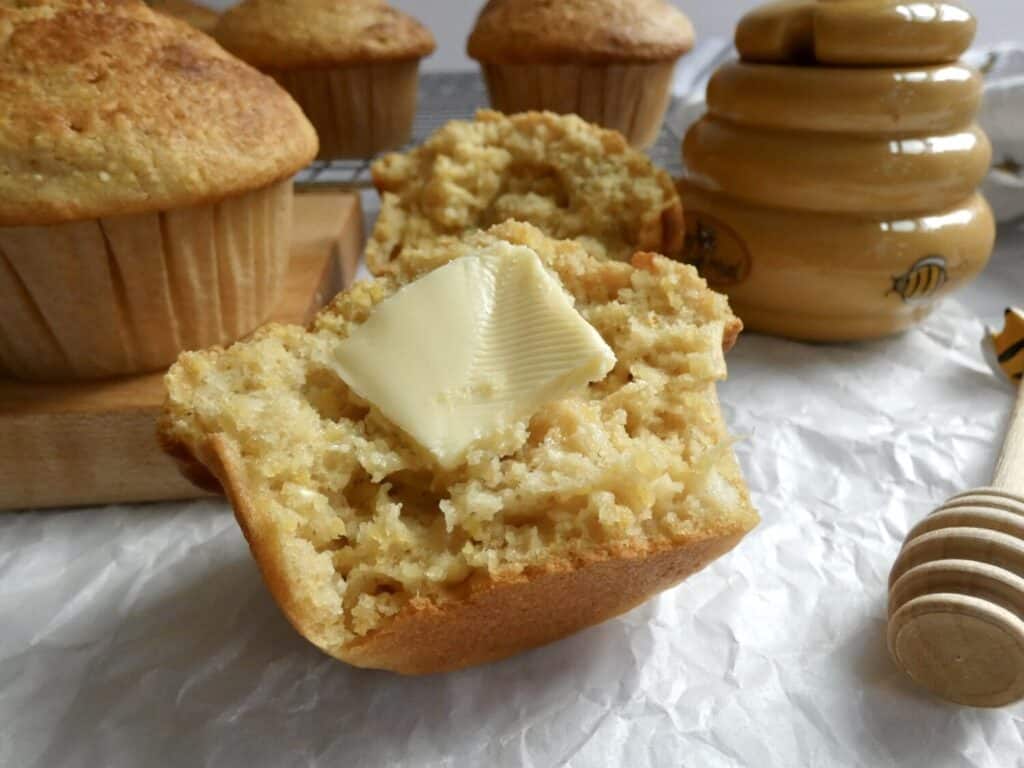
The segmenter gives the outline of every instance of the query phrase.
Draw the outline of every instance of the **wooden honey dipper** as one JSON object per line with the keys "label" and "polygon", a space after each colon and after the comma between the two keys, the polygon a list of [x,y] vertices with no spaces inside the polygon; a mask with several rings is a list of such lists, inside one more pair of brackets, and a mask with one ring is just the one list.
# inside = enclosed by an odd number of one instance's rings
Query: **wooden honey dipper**
{"label": "wooden honey dipper", "polygon": [[[1000,707],[1024,698],[1024,386],[1020,386],[1013,414],[991,486],[956,495],[915,526],[908,534],[890,574],[887,643],[893,659],[910,677],[939,696],[956,703],[982,707]],[[1005,330],[993,337],[1001,368],[1018,383],[1024,370],[1024,311],[1007,309]]]}

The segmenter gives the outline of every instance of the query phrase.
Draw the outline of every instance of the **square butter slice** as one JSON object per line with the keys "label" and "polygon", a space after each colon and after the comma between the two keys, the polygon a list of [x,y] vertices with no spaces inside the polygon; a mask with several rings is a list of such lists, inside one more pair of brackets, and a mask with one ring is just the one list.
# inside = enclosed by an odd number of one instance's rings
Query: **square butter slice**
{"label": "square butter slice", "polygon": [[530,248],[501,243],[477,253],[454,260],[405,286],[375,307],[368,319],[337,346],[335,363],[338,374],[354,392],[369,402],[437,459],[442,468],[452,468],[462,462],[473,443],[488,437],[509,424],[533,416],[542,406],[590,382],[603,379],[616,363],[614,353],[597,332],[574,308],[570,297]]}

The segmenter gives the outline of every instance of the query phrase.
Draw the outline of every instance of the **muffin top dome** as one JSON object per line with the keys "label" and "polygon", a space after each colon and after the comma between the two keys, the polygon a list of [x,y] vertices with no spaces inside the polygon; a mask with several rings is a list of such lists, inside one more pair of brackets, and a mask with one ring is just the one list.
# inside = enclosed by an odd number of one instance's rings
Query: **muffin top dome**
{"label": "muffin top dome", "polygon": [[476,60],[499,63],[538,63],[663,61],[678,58],[692,47],[694,39],[693,27],[685,15],[663,0],[489,0],[481,12],[468,42],[468,54]]}
{"label": "muffin top dome", "polygon": [[429,55],[435,48],[434,37],[428,29],[415,19],[390,6],[383,0],[245,0],[223,14],[213,34],[223,46],[248,62],[263,69],[317,68],[346,64],[413,59]]}
{"label": "muffin top dome", "polygon": [[316,133],[292,99],[271,80],[220,49],[212,39],[180,22],[152,11],[139,0],[0,0],[0,195],[0,226],[43,224],[184,207],[251,191],[291,175],[313,159],[317,149]]}

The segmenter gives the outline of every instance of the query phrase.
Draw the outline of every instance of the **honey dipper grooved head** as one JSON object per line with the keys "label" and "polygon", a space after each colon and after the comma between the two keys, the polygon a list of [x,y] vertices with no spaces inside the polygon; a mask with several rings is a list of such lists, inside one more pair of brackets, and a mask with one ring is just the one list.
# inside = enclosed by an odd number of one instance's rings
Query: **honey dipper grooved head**
{"label": "honey dipper grooved head", "polygon": [[961,704],[984,707],[1003,706],[1024,698],[1024,500],[997,489],[980,489],[954,497],[910,531],[890,576],[888,646],[893,659],[912,679],[943,698]]}

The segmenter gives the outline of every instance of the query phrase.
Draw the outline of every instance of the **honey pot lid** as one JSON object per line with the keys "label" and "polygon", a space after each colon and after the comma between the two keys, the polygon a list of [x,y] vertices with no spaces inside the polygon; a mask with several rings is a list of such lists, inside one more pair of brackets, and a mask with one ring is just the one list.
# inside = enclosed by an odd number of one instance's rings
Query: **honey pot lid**
{"label": "honey pot lid", "polygon": [[897,66],[921,64],[937,64],[954,61],[969,47],[976,30],[976,20],[962,5],[944,0],[777,0],[754,9],[743,17],[736,28],[735,45],[744,61],[783,64],[815,64],[849,66]]}

